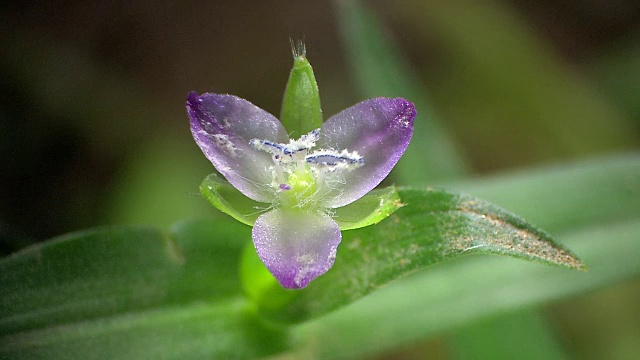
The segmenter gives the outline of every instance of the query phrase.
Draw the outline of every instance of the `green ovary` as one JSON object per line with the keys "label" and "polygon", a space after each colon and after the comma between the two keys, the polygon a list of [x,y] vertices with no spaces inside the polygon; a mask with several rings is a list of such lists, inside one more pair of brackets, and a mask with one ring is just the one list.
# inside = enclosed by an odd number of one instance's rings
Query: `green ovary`
{"label": "green ovary", "polygon": [[314,199],[317,189],[316,178],[307,165],[303,170],[299,170],[288,176],[286,185],[290,186],[290,190],[281,190],[279,195],[282,207],[299,208],[305,210],[311,209],[316,203]]}

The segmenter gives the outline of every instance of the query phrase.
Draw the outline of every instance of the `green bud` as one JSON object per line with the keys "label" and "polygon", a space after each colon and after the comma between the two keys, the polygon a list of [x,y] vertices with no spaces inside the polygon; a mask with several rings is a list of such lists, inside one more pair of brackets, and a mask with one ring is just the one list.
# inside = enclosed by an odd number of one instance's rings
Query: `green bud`
{"label": "green bud", "polygon": [[312,67],[306,57],[306,51],[304,43],[301,40],[296,43],[291,41],[294,60],[293,67],[291,71],[284,95],[280,119],[292,138],[297,138],[314,130],[321,127],[323,123],[318,86],[316,82]]}

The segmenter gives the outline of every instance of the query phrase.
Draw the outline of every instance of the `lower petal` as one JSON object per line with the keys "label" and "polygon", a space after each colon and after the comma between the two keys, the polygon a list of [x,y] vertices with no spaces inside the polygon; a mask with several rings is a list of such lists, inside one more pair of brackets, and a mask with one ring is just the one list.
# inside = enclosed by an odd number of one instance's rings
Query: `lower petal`
{"label": "lower petal", "polygon": [[312,280],[328,271],[332,266],[335,259],[337,248],[341,240],[341,234],[337,223],[324,213],[277,209],[261,215],[257,220],[253,228],[252,236],[254,244],[259,256],[269,270],[284,288],[303,288]]}

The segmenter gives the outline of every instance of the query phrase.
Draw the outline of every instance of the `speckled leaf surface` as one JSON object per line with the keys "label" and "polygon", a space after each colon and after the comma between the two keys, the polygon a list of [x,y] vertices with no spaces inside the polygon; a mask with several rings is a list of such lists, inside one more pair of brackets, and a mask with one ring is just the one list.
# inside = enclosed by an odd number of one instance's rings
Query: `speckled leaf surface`
{"label": "speckled leaf surface", "polygon": [[353,357],[365,357],[382,350],[403,345],[492,316],[516,309],[549,303],[553,299],[565,299],[570,302],[571,297],[637,276],[640,271],[640,243],[637,235],[640,230],[640,220],[595,226],[560,234],[559,238],[582,256],[589,265],[590,272],[571,271],[567,269],[549,267],[504,257],[477,256],[468,258],[459,258],[410,275],[336,311],[295,327],[295,338],[306,347],[314,347],[318,358]]}

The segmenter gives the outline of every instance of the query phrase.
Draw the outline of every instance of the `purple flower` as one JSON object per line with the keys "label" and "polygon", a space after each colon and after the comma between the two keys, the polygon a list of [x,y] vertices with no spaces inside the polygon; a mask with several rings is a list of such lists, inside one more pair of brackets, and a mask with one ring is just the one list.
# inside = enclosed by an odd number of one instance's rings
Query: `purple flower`
{"label": "purple flower", "polygon": [[323,126],[297,139],[290,139],[285,129],[278,119],[249,102],[236,96],[207,93],[200,95],[192,91],[188,96],[186,104],[194,139],[218,171],[237,189],[251,199],[265,204],[263,212],[255,221],[252,233],[253,242],[260,258],[284,288],[303,288],[312,280],[328,271],[334,262],[341,235],[339,225],[332,217],[336,209],[356,201],[374,188],[386,177],[405,151],[411,139],[416,112],[413,103],[401,98],[374,98],[355,105],[328,119]]}

